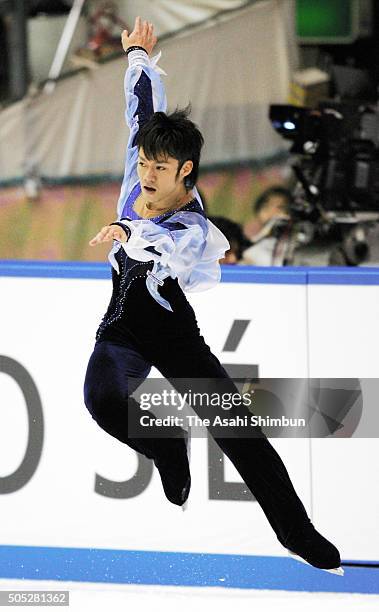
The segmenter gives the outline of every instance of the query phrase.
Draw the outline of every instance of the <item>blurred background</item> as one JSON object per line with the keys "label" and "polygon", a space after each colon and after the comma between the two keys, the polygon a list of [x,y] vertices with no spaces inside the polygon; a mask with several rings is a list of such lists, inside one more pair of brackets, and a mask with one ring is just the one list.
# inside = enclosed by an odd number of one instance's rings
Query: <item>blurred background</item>
{"label": "blurred background", "polygon": [[137,13],[155,24],[170,109],[192,102],[192,117],[204,134],[205,143],[198,186],[210,217],[226,234],[232,246],[223,263],[265,266],[377,266],[379,261],[379,172],[378,149],[379,130],[378,89],[379,5],[372,0],[207,0],[201,2],[162,0],[0,0],[0,259],[106,261],[108,244],[92,249],[87,243],[100,227],[114,220],[122,175],[128,131],[124,121],[123,77],[127,61],[120,45],[121,30],[131,30]]}

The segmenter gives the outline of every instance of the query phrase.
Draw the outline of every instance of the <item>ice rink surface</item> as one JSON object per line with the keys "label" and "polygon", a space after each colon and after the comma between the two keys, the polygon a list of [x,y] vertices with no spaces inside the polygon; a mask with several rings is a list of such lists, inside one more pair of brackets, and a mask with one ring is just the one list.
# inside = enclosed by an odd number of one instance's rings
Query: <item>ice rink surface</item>
{"label": "ice rink surface", "polygon": [[[379,611],[379,595],[331,593],[313,593],[241,589],[187,587],[147,586],[68,582],[7,580],[0,580],[0,591],[46,590],[51,591],[69,590],[69,607],[62,607],[72,612],[84,612],[88,610],[95,612],[107,610],[111,612],[119,612],[132,609],[141,612],[177,612],[190,612],[199,607],[217,609],[218,612],[230,611],[232,605],[233,612],[258,610],[262,612],[301,612],[305,611],[310,612],[328,611],[339,612],[353,612],[371,610]],[[49,610],[52,606],[33,606],[33,610]]]}

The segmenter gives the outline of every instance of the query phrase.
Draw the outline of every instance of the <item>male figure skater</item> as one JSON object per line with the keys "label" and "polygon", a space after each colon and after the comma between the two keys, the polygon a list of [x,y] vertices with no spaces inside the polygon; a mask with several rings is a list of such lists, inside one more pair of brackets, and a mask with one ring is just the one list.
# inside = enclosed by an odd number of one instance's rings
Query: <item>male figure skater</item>
{"label": "male figure skater", "polygon": [[[131,396],[134,379],[145,379],[154,364],[165,378],[184,380],[178,390],[182,393],[189,390],[184,379],[217,379],[217,391],[235,393],[237,389],[200,334],[194,312],[183,292],[206,289],[220,281],[219,261],[230,246],[223,235],[206,217],[195,185],[203,139],[198,129],[188,118],[188,110],[166,114],[166,99],[157,64],[159,57],[149,58],[156,43],[152,25],[137,17],[133,32],[123,31],[122,42],[130,63],[125,75],[126,117],[130,130],[123,183],[117,209],[118,220],[102,228],[90,242],[92,246],[105,241],[114,240],[109,257],[112,264],[113,293],[107,310],[97,331],[95,347],[88,363],[84,386],[84,401],[91,415],[105,431],[154,461],[159,471],[166,496],[172,503],[183,506],[190,492],[190,477],[185,437],[181,429],[173,427],[169,438],[144,437],[140,423],[141,408]],[[282,545],[316,567],[330,571],[340,567],[340,556],[337,548],[316,531],[294,489],[283,462],[260,429],[255,439],[231,435],[215,437],[216,442],[232,462],[259,503]],[[131,424],[140,435],[129,436]],[[247,408],[241,408],[242,413],[251,416]],[[192,407],[197,413],[204,416],[196,405]]]}

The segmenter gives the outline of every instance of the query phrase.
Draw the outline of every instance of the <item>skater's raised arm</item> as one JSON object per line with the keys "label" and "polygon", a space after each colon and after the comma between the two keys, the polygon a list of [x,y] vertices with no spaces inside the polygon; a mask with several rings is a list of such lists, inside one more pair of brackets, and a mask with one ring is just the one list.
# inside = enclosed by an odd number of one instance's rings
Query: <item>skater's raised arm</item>
{"label": "skater's raised arm", "polygon": [[[125,74],[124,83],[124,88],[126,104],[125,115],[126,123],[130,130],[127,147],[123,180],[117,207],[118,220],[120,218],[125,202],[130,192],[139,180],[137,172],[138,156],[138,148],[135,142],[140,128],[157,111],[166,111],[167,103],[164,87],[159,74],[166,74],[156,65],[160,54],[151,59],[150,56],[157,42],[153,24],[143,20],[137,16],[133,31],[129,34],[127,30],[123,30],[121,38],[123,48],[128,56],[128,67]],[[91,247],[103,242],[113,240],[123,242],[128,239],[128,231],[121,225],[111,224],[103,227],[89,243]]]}
{"label": "skater's raised arm", "polygon": [[167,102],[164,87],[160,75],[166,73],[156,66],[160,54],[151,59],[151,55],[157,41],[152,24],[137,17],[135,23],[134,30],[129,34],[125,29],[122,34],[122,45],[128,56],[128,67],[126,71],[124,82],[124,88],[126,104],[125,116],[126,122],[130,130],[127,148],[123,181],[117,208],[118,218],[120,218],[126,199],[138,180],[137,170],[138,156],[138,148],[136,144],[139,128],[150,119],[154,112],[161,111],[166,112]]}

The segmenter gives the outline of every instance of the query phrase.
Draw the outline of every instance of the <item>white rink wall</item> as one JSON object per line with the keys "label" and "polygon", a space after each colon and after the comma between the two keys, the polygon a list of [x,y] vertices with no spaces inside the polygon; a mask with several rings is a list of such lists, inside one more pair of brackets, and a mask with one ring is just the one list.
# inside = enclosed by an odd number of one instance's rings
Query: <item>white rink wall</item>
{"label": "white rink wall", "polygon": [[[20,262],[0,262],[0,377],[1,417],[0,438],[0,493],[2,497],[2,520],[0,526],[0,547],[45,547],[204,554],[282,557],[286,555],[256,501],[210,500],[207,439],[193,439],[191,465],[193,484],[186,513],[165,500],[157,471],[150,471],[134,452],[99,429],[86,410],[83,400],[83,383],[88,360],[93,349],[95,333],[109,301],[111,289],[108,266],[99,264]],[[223,364],[250,364],[258,368],[259,377],[378,378],[377,349],[379,342],[379,272],[367,269],[353,272],[256,268],[223,269],[223,283],[207,293],[188,294],[206,341]],[[379,531],[376,524],[379,511],[378,467],[377,439],[371,438],[358,439],[271,439],[286,464],[296,489],[318,529],[339,546],[342,559],[356,561],[379,561]],[[234,320],[250,321],[235,350],[223,350]],[[239,476],[227,459],[224,460],[224,482],[240,482]],[[95,488],[95,479],[113,481],[114,495],[102,496],[100,487]],[[121,483],[122,496],[117,497],[117,483]]]}

